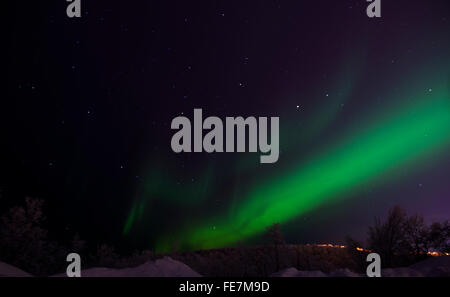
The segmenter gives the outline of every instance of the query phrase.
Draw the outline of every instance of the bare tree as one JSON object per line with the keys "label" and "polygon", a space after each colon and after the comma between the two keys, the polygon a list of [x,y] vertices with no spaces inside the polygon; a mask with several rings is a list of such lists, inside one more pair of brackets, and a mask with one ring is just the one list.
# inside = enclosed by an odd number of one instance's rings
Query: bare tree
{"label": "bare tree", "polygon": [[368,244],[370,249],[380,254],[384,266],[391,266],[392,264],[394,254],[401,253],[404,246],[405,241],[404,226],[406,218],[406,213],[400,206],[396,206],[390,210],[386,220],[383,224],[379,218],[375,218],[375,223],[373,227],[369,227],[369,231]]}
{"label": "bare tree", "polygon": [[280,267],[280,257],[279,246],[284,244],[284,242],[282,234],[280,228],[280,223],[276,223],[266,228],[266,235],[270,241],[274,248],[275,259],[276,271],[279,271]]}
{"label": "bare tree", "polygon": [[429,246],[435,250],[441,252],[450,252],[450,224],[448,220],[443,222],[435,222],[430,225],[428,236]]}
{"label": "bare tree", "polygon": [[27,197],[25,201],[25,207],[14,207],[1,217],[0,234],[0,253],[2,260],[19,267],[33,274],[42,275],[46,273],[50,267],[56,263],[55,258],[61,255],[57,244],[49,241],[47,235],[47,230],[43,228],[43,224],[45,217],[42,210],[43,200]]}
{"label": "bare tree", "polygon": [[411,216],[405,220],[404,224],[405,246],[405,250],[409,250],[409,252],[416,254],[414,255],[419,255],[426,254],[429,248],[429,242],[428,238],[429,230],[428,226],[425,225],[423,216],[417,214],[412,216]]}
{"label": "bare tree", "polygon": [[94,255],[92,255],[92,262],[96,264],[97,265],[104,267],[114,267],[118,264],[119,256],[115,251],[114,247],[107,244],[102,244],[98,246],[96,251]]}
{"label": "bare tree", "polygon": [[406,214],[399,206],[396,206],[390,210],[386,221],[383,223],[377,218],[373,227],[369,227],[369,233],[368,244],[370,249],[380,254],[383,260],[384,266],[391,266],[394,264],[393,259],[410,262],[419,260],[427,256],[427,252],[432,249],[439,252],[445,252],[449,250],[450,244],[450,225],[448,221],[442,222],[435,222],[429,226],[425,224],[423,216],[417,214],[409,217]]}

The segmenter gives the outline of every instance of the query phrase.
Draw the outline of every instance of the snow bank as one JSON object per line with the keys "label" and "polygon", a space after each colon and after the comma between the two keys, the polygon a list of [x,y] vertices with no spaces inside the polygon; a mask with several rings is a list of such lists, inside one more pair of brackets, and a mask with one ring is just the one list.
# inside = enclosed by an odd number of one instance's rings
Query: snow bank
{"label": "snow bank", "polygon": [[[154,261],[150,261],[136,267],[120,269],[106,268],[94,268],[83,270],[81,273],[82,277],[200,277],[202,276],[185,264],[167,257]],[[431,258],[408,267],[382,269],[381,274],[384,277],[450,277],[450,256],[432,257]],[[348,269],[339,269],[326,274],[321,271],[300,271],[295,268],[291,267],[272,274],[271,277],[361,277],[366,276],[352,272]],[[32,277],[32,275],[6,263],[0,262],[0,277]],[[65,277],[66,273],[55,276],[60,277]]]}
{"label": "snow bank", "polygon": [[[393,268],[381,269],[381,277],[450,277],[450,256],[443,256],[439,257],[434,257],[415,264],[408,267]],[[341,269],[333,271],[328,274],[326,274],[320,271],[300,271],[295,268],[291,267],[275,273],[270,276],[273,277],[364,277],[365,275],[358,274],[353,272],[348,269]]]}
{"label": "snow bank", "polygon": [[341,269],[335,270],[329,273],[328,277],[361,277],[364,275],[358,274],[352,271],[347,268],[344,269]]}
{"label": "snow bank", "polygon": [[0,277],[31,277],[32,275],[6,263],[0,262]]}
{"label": "snow bank", "polygon": [[425,276],[420,272],[415,270],[408,267],[400,267],[398,268],[390,268],[382,269],[381,272],[381,276],[384,277],[421,277]]}
{"label": "snow bank", "polygon": [[444,276],[450,277],[450,256],[442,256],[438,257],[433,257],[424,261],[415,264],[409,267],[422,273],[427,276],[439,277]]}
{"label": "snow bank", "polygon": [[274,277],[326,277],[327,275],[321,271],[318,270],[314,271],[300,271],[295,268],[291,267],[280,271],[269,276]]}
{"label": "snow bank", "polygon": [[[150,261],[136,267],[120,269],[106,268],[94,268],[83,270],[81,272],[81,277],[198,277],[202,276],[188,266],[181,262],[174,260],[169,257],[165,257],[154,261]],[[56,276],[62,277],[66,276],[64,273]]]}
{"label": "snow bank", "polygon": [[410,266],[405,268],[383,269],[381,273],[383,277],[450,277],[450,256],[441,256],[439,257],[433,257]]}
{"label": "snow bank", "polygon": [[310,271],[300,271],[295,268],[291,267],[280,271],[269,276],[272,277],[361,277],[362,275],[353,272],[348,269],[341,269],[335,270],[327,274],[323,272],[318,270]]}

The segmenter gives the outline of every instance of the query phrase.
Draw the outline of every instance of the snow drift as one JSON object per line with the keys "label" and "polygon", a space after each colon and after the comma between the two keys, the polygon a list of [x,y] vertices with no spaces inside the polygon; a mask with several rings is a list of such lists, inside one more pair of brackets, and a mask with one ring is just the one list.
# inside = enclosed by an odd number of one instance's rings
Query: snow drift
{"label": "snow drift", "polygon": [[1,262],[0,263],[0,277],[31,277],[32,275],[27,273],[27,272],[20,270],[20,269],[5,263]]}
{"label": "snow drift", "polygon": [[[92,268],[81,271],[81,277],[198,277],[202,276],[183,263],[175,260],[169,257],[165,257],[154,261],[149,261],[139,266],[131,268],[116,269],[112,268]],[[65,274],[60,274],[59,277],[65,277]]]}
{"label": "snow drift", "polygon": [[[381,277],[450,277],[450,256],[443,256],[439,257],[434,257],[415,264],[408,267],[393,268],[381,269]],[[348,269],[341,269],[333,271],[327,274],[320,271],[300,271],[295,268],[291,267],[272,274],[271,277],[365,277],[365,274],[358,274],[353,272]]]}
{"label": "snow drift", "polygon": [[[136,267],[119,269],[98,267],[99,268],[92,268],[81,271],[81,277],[200,277],[202,276],[183,263],[172,259],[169,256],[155,261],[149,261],[141,265]],[[0,277],[32,277],[32,275],[6,263],[0,262]],[[66,273],[60,273],[54,277],[66,277]]]}
{"label": "snow drift", "polygon": [[318,270],[310,271],[300,271],[295,268],[291,267],[270,275],[272,277],[360,277],[364,276],[353,272],[348,269],[341,269],[335,270],[327,274],[323,272]]}

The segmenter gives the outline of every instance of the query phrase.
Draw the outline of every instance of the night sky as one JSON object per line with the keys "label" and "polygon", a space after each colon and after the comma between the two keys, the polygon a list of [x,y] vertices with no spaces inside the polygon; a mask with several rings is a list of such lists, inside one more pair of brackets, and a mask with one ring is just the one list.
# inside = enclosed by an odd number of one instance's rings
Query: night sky
{"label": "night sky", "polygon": [[[7,33],[3,36],[5,85],[1,96],[0,211],[22,203],[27,195],[44,199],[50,232],[59,239],[76,233],[91,242],[106,242],[125,249],[146,248],[165,251],[174,244],[187,249],[211,248],[261,242],[261,235],[267,226],[279,221],[288,243],[341,243],[347,234],[361,239],[375,216],[384,216],[390,207],[399,204],[411,213],[421,212],[427,221],[450,219],[450,2],[446,0],[382,1],[382,18],[370,19],[366,14],[367,2],[362,0],[316,1],[82,1],[82,17],[69,19],[66,14],[67,1],[15,1],[7,7]],[[174,153],[170,147],[172,118],[183,115],[193,120],[193,108],[202,108],[204,116],[280,117],[280,158],[275,164],[260,164],[259,153]]]}

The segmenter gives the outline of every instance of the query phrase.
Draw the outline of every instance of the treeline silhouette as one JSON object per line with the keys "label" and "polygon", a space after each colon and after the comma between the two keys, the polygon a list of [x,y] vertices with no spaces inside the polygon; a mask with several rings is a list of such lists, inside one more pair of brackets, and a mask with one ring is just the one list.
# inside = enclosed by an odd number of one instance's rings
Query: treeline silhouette
{"label": "treeline silhouette", "polygon": [[[424,259],[430,255],[430,253],[443,254],[450,252],[450,224],[448,220],[443,222],[434,222],[430,224],[426,224],[422,215],[416,214],[410,216],[398,205],[389,210],[387,218],[383,221],[379,218],[375,218],[374,225],[369,227],[366,245],[368,250],[378,253],[381,257],[383,267],[395,267],[408,265]],[[365,245],[347,237],[347,246],[354,248]]]}
{"label": "treeline silhouette", "polygon": [[[379,218],[375,219],[374,225],[369,227],[367,239],[363,243],[347,237],[345,246],[323,246],[311,244],[304,245],[288,244],[283,240],[279,223],[267,227],[266,236],[266,243],[256,246],[240,246],[220,249],[178,252],[174,250],[167,255],[186,264],[199,273],[206,276],[268,276],[285,268],[294,267],[300,270],[320,270],[324,272],[345,268],[357,272],[364,272],[367,265],[366,257],[369,252],[376,252],[380,254],[383,267],[391,267],[406,266],[429,257],[431,252],[446,253],[450,252],[450,225],[448,221],[431,223],[427,225],[421,215],[408,216],[401,207],[397,206],[389,210],[387,218],[383,221]],[[65,272],[67,253],[77,252],[82,256],[83,269],[90,267],[132,267],[165,255],[156,255],[150,250],[136,252],[129,256],[118,255],[112,246],[104,244],[89,247],[76,233],[71,239],[62,242],[50,239],[44,224],[45,218],[42,210],[43,200],[30,198],[26,198],[23,206],[17,206],[10,209],[0,217],[0,261],[16,266],[34,275],[42,276]]]}

